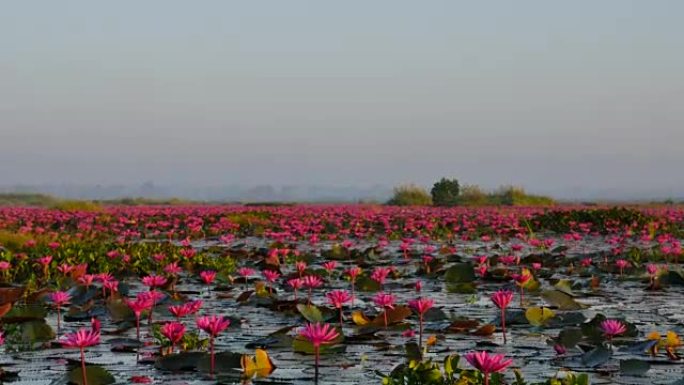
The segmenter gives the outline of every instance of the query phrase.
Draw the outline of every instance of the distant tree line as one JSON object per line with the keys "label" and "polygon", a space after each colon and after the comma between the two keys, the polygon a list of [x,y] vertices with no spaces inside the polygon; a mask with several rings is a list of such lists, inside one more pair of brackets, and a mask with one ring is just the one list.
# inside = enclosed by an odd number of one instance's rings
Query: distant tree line
{"label": "distant tree line", "polygon": [[434,184],[429,192],[422,187],[412,184],[398,186],[394,190],[392,198],[386,203],[390,205],[407,206],[425,206],[430,205],[442,207],[463,206],[482,206],[495,205],[518,206],[543,206],[556,204],[552,198],[546,196],[527,194],[523,188],[514,186],[502,186],[492,191],[486,191],[476,185],[460,185],[458,180],[454,178],[442,178]]}

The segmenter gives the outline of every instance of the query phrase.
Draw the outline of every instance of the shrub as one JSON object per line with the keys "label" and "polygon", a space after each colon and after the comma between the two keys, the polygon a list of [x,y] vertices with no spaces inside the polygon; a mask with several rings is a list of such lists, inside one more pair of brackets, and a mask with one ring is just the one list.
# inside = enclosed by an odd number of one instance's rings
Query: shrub
{"label": "shrub", "polygon": [[429,193],[423,188],[416,185],[411,184],[407,185],[404,185],[394,188],[394,193],[392,198],[387,203],[388,205],[405,206],[423,206],[432,204],[432,199]]}
{"label": "shrub", "polygon": [[451,179],[443,178],[434,184],[431,190],[432,201],[435,206],[456,206],[459,202],[460,185],[457,179]]}

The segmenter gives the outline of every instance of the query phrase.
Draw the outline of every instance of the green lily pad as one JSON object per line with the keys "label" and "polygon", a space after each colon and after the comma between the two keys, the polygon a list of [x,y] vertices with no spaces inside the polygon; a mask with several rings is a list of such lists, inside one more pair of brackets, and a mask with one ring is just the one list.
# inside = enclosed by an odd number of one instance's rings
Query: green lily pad
{"label": "green lily pad", "polygon": [[556,307],[561,310],[577,310],[587,308],[588,306],[577,302],[573,297],[566,293],[562,291],[558,290],[546,290],[541,293],[541,297],[549,304]]}
{"label": "green lily pad", "polygon": [[[115,378],[107,370],[100,366],[92,365],[87,365],[86,368],[87,385],[107,385],[115,383]],[[67,381],[72,384],[80,385],[84,385],[82,369],[78,366],[67,373]]]}
{"label": "green lily pad", "polygon": [[468,283],[475,281],[476,277],[472,263],[458,263],[453,265],[446,270],[444,275],[444,279],[447,284]]}
{"label": "green lily pad", "polygon": [[634,376],[642,375],[649,371],[651,367],[650,363],[637,359],[629,359],[625,360],[620,360],[620,370],[623,374],[630,375],[636,375]]}
{"label": "green lily pad", "polygon": [[612,350],[608,349],[601,345],[600,345],[585,353],[582,357],[582,363],[589,367],[597,367],[602,365],[606,363],[612,356]]}

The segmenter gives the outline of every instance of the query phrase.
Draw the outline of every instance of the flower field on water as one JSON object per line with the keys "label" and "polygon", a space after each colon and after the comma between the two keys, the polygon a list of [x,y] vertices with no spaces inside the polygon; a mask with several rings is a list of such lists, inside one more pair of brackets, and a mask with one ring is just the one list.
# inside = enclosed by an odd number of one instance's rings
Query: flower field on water
{"label": "flower field on water", "polygon": [[2,332],[0,380],[26,384],[199,383],[355,384],[360,383],[393,384],[684,384],[680,337],[684,323],[684,274],[681,269],[684,210],[676,207],[436,208],[406,208],[360,205],[338,206],[211,206],[107,207],[83,212],[11,207],[0,208],[0,321]]}

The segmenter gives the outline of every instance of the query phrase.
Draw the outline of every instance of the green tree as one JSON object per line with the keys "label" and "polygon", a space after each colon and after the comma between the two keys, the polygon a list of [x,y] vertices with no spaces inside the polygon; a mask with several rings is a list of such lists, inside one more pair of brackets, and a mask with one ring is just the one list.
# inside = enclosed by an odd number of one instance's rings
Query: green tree
{"label": "green tree", "polygon": [[393,196],[387,203],[388,205],[405,206],[423,206],[432,204],[432,200],[430,194],[422,187],[410,184],[395,187]]}
{"label": "green tree", "polygon": [[460,187],[457,179],[451,179],[443,178],[435,183],[432,188],[431,193],[433,204],[436,206],[456,206],[459,202]]}

